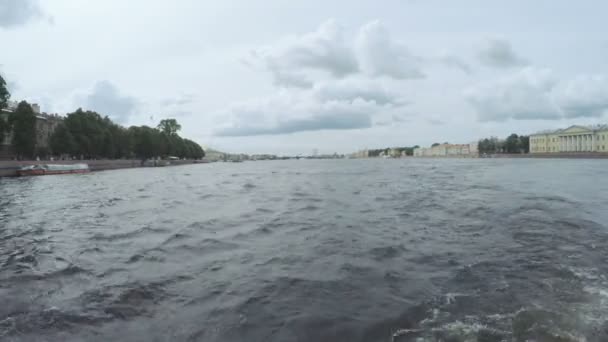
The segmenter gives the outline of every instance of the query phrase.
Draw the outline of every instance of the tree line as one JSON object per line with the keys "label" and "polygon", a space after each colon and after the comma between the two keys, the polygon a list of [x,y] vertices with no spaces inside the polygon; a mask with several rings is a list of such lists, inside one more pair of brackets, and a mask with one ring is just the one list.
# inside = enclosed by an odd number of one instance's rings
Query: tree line
{"label": "tree line", "polygon": [[419,147],[417,144],[416,146],[410,147],[398,147],[390,148],[376,149],[372,149],[368,150],[368,156],[371,157],[377,157],[381,155],[379,154],[389,155],[391,151],[391,150],[396,151],[400,154],[404,151],[407,156],[413,156],[413,153],[414,149]]}
{"label": "tree line", "polygon": [[529,153],[529,136],[521,135],[523,136],[518,136],[517,134],[513,133],[503,140],[493,137],[483,139],[478,142],[478,149],[480,155],[486,154],[507,153]]}
{"label": "tree line", "polygon": [[[133,126],[126,128],[115,123],[109,118],[93,111],[86,111],[79,109],[59,121],[52,134],[48,139],[48,148],[37,145],[36,115],[31,106],[23,100],[5,121],[0,115],[0,142],[4,139],[6,133],[13,132],[11,142],[14,153],[20,158],[32,158],[38,156],[63,156],[90,159],[103,159],[138,158],[143,160],[155,157],[173,157],[193,159],[199,159],[205,156],[204,149],[194,141],[180,137],[178,133],[182,128],[175,119],[162,119],[157,127],[141,126]],[[0,75],[0,110],[6,107],[10,95],[6,89],[6,84]]]}
{"label": "tree line", "polygon": [[126,128],[112,122],[107,116],[103,117],[94,111],[85,111],[79,109],[74,112],[67,114],[66,118],[58,125],[50,139],[49,143],[52,153],[56,155],[66,155],[83,157],[87,159],[100,158],[114,159],[129,158],[149,159],[155,157],[167,157],[171,156],[180,158],[197,159],[204,157],[204,150],[194,141],[180,137],[177,132],[182,128],[175,119],[163,119],[156,128],[145,126],[133,126]]}

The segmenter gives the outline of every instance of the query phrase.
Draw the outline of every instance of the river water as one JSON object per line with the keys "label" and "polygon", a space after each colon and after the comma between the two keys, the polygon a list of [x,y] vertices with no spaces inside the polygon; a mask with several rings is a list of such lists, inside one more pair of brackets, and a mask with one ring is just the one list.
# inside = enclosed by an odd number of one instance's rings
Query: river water
{"label": "river water", "polygon": [[481,159],[477,160],[408,159],[404,160],[313,160],[228,163],[109,171],[82,175],[0,179],[0,341],[447,341],[608,341],[608,160]]}

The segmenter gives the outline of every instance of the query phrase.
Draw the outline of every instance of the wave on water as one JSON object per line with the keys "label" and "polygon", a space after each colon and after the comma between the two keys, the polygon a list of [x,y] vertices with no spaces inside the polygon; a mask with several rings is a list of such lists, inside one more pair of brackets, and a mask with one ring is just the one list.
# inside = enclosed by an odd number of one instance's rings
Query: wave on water
{"label": "wave on water", "polygon": [[[533,161],[447,160],[403,159],[378,162],[355,160],[199,164],[176,168],[117,170],[76,177],[47,177],[3,180],[0,189],[0,341],[124,341],[295,342],[304,341],[333,342],[604,342],[608,341],[608,182],[589,181],[589,175],[607,168],[600,160],[581,171],[576,161]],[[52,196],[39,196],[52,188]]]}

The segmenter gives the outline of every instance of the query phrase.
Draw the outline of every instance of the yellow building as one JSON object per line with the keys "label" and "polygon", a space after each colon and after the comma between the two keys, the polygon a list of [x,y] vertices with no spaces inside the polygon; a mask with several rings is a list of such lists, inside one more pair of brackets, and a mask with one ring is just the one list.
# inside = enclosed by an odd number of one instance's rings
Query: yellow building
{"label": "yellow building", "polygon": [[414,157],[419,157],[478,157],[478,152],[477,143],[472,143],[470,144],[441,144],[434,146],[425,148],[421,147],[414,149]]}
{"label": "yellow building", "polygon": [[530,153],[548,153],[571,152],[608,152],[608,125],[601,125],[588,127],[575,125],[564,129],[560,129],[553,131],[546,131],[530,135]]}

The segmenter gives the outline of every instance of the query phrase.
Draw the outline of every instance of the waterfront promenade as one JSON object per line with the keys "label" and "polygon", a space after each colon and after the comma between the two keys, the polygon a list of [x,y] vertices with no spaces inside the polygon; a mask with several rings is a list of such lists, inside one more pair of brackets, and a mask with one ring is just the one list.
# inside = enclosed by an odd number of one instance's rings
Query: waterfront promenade
{"label": "waterfront promenade", "polygon": [[[97,171],[117,169],[142,167],[141,160],[133,159],[105,160],[67,160],[45,161],[24,161],[8,160],[0,161],[0,177],[7,177],[16,176],[16,171],[20,168],[24,166],[36,164],[66,164],[87,163],[92,171]],[[170,165],[178,165],[193,164],[197,162],[202,162],[199,160],[172,160]]]}

